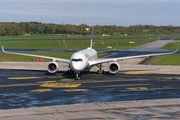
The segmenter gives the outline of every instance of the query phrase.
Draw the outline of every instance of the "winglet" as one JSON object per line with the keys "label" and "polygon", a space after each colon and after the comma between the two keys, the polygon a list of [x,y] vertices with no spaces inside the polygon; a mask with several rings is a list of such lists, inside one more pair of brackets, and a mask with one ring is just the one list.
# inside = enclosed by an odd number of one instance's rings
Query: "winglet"
{"label": "winglet", "polygon": [[4,49],[3,44],[2,47],[2,51],[5,52]]}
{"label": "winglet", "polygon": [[91,43],[90,47],[92,50],[93,46],[93,25],[92,27],[92,32],[91,39]]}
{"label": "winglet", "polygon": [[175,53],[178,51],[178,47],[179,47],[178,45],[176,51],[172,52]]}

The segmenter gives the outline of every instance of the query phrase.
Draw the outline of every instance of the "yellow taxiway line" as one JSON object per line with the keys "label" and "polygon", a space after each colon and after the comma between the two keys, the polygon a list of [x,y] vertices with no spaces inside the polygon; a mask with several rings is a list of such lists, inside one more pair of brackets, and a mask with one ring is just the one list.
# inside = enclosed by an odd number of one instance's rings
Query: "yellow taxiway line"
{"label": "yellow taxiway line", "polygon": [[174,72],[155,72],[157,73],[151,72],[125,72],[125,74],[166,74],[170,73],[169,74]]}
{"label": "yellow taxiway line", "polygon": [[10,77],[7,79],[29,79],[40,78],[44,78],[42,77]]}
{"label": "yellow taxiway line", "polygon": [[76,92],[83,91],[87,91],[89,89],[73,89],[69,90],[65,90],[63,91],[70,92]]}
{"label": "yellow taxiway line", "polygon": [[45,83],[39,86],[42,87],[64,87],[62,88],[66,87],[68,88],[71,87],[77,87],[81,85],[82,84],[78,84],[66,83]]}
{"label": "yellow taxiway line", "polygon": [[51,89],[37,89],[33,90],[30,90],[30,92],[45,92],[53,90]]}

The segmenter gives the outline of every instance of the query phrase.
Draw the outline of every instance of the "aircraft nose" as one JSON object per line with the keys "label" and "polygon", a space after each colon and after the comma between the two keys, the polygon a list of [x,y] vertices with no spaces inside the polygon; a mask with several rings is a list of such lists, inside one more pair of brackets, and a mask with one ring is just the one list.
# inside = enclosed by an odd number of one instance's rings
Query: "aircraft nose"
{"label": "aircraft nose", "polygon": [[74,71],[80,71],[84,69],[82,67],[81,64],[77,63],[72,63],[72,68],[73,66]]}

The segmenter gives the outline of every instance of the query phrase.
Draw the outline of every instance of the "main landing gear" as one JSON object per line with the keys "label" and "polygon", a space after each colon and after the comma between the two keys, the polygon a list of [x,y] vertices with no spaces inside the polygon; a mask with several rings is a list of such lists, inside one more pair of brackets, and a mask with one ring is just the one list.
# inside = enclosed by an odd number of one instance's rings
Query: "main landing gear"
{"label": "main landing gear", "polygon": [[[76,73],[75,80],[79,80],[80,79],[79,74],[80,73]],[[67,70],[67,74],[74,74],[74,71],[72,70]]]}
{"label": "main landing gear", "polygon": [[105,74],[104,70],[102,68],[102,64],[99,64],[96,66],[100,69],[96,71],[98,72],[96,73],[100,74],[103,73],[101,74]]}

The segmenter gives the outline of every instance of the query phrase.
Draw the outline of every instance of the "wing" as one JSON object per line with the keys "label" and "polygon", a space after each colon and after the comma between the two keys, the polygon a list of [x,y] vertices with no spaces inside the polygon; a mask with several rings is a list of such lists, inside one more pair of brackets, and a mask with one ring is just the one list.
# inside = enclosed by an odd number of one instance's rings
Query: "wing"
{"label": "wing", "polygon": [[160,55],[171,54],[176,53],[178,50],[178,46],[176,50],[177,51],[165,53],[149,54],[144,55],[130,56],[124,57],[114,58],[108,59],[98,60],[90,61],[89,63],[91,66],[94,65],[98,64],[103,63],[109,62],[116,61],[124,59],[135,58],[141,57],[154,56]]}
{"label": "wing", "polygon": [[2,45],[2,51],[6,53],[13,54],[26,56],[35,57],[41,58],[48,59],[55,61],[58,61],[66,63],[70,63],[70,60],[58,58],[45,56],[37,55],[30,54],[18,53],[10,52],[6,52],[3,47]]}

